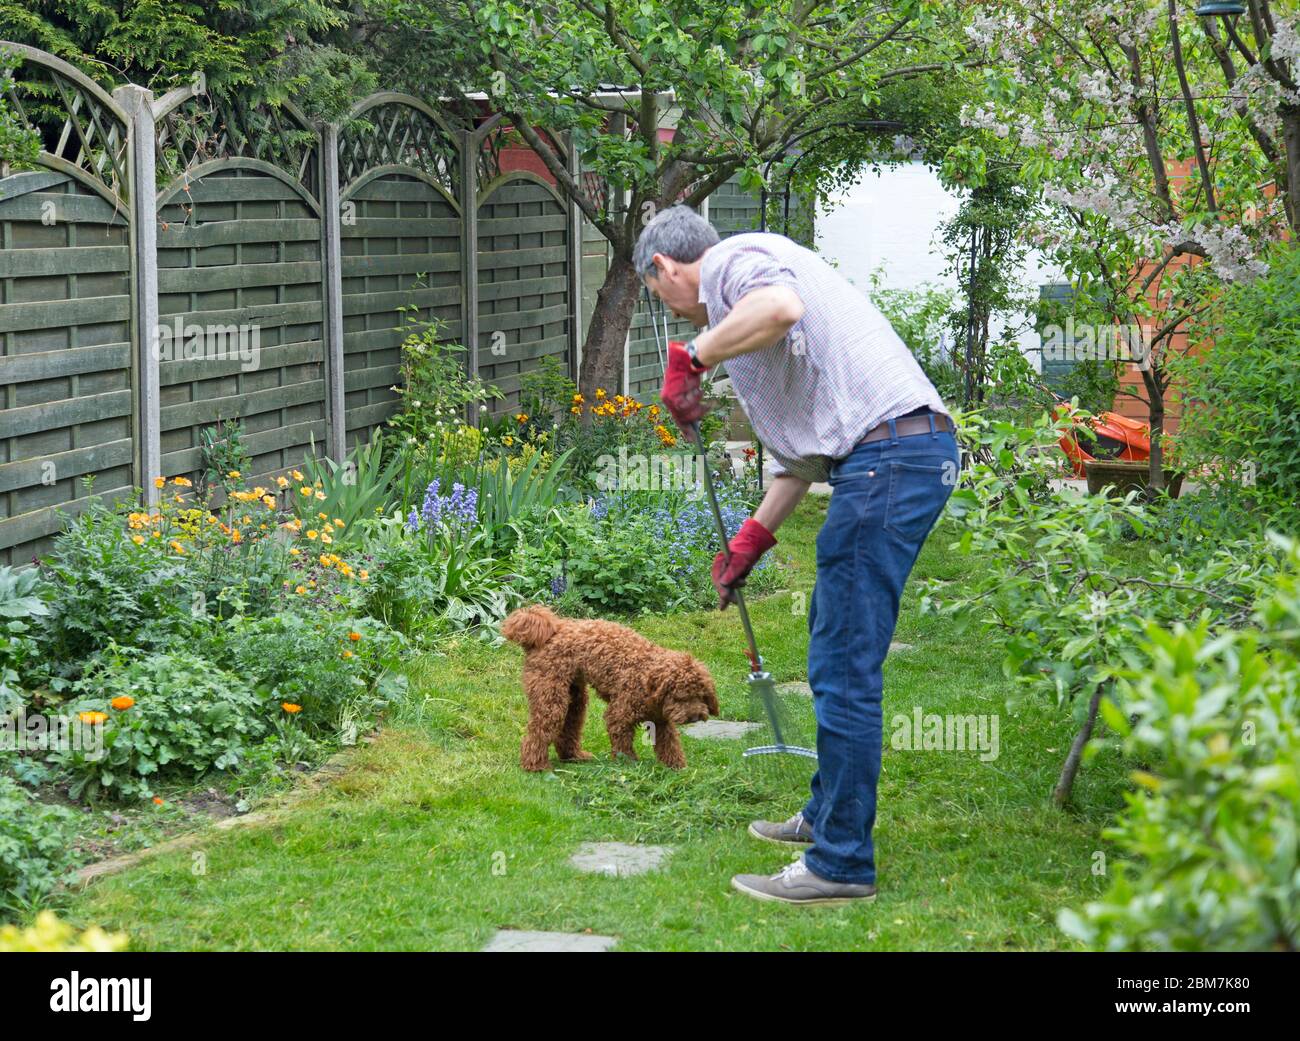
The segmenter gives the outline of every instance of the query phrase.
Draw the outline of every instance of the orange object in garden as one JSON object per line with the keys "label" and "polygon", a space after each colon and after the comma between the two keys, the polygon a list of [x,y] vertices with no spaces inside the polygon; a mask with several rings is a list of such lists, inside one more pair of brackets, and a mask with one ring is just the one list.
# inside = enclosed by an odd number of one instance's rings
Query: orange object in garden
{"label": "orange object in garden", "polygon": [[[1076,478],[1086,479],[1085,462],[1096,459],[1112,459],[1136,461],[1148,461],[1150,456],[1150,425],[1113,412],[1105,412],[1094,416],[1086,422],[1096,437],[1079,437],[1071,432],[1062,435],[1058,442],[1071,463]],[[1058,418],[1069,417],[1071,410],[1069,403],[1063,403],[1055,410]],[[1078,420],[1076,428],[1086,421]]]}

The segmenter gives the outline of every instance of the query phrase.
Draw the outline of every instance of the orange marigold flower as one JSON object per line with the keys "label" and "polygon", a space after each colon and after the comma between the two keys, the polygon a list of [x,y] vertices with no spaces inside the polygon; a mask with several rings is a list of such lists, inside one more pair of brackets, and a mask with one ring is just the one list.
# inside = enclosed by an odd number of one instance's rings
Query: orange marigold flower
{"label": "orange marigold flower", "polygon": [[154,804],[160,806],[165,805],[164,800],[160,797],[154,796],[152,800]]}
{"label": "orange marigold flower", "polygon": [[143,544],[145,540],[143,535],[137,534],[132,537],[132,541],[137,545]]}
{"label": "orange marigold flower", "polygon": [[306,594],[307,590],[305,586],[299,585],[295,588],[295,593],[299,595]]}
{"label": "orange marigold flower", "polygon": [[336,529],[341,529],[345,527],[345,522],[340,518],[335,518],[333,522]]}
{"label": "orange marigold flower", "polygon": [[87,711],[78,713],[78,717],[81,722],[90,725],[99,725],[108,719],[107,714],[99,711]]}
{"label": "orange marigold flower", "polygon": [[353,642],[357,642],[362,639],[362,635],[358,632],[354,631],[350,631],[347,638]]}
{"label": "orange marigold flower", "polygon": [[284,702],[281,707],[286,713],[293,714],[298,714],[301,710],[302,706],[296,703]]}
{"label": "orange marigold flower", "polygon": [[189,479],[182,476],[173,478],[173,484],[178,486],[187,488],[192,487],[192,483]]}
{"label": "orange marigold flower", "polygon": [[162,489],[165,485],[166,481],[162,476],[158,476],[160,477],[155,478],[154,483],[155,488]]}
{"label": "orange marigold flower", "polygon": [[185,551],[184,548],[180,542],[176,540],[171,540],[169,543],[169,547],[178,554],[183,555]]}
{"label": "orange marigold flower", "polygon": [[121,695],[111,700],[110,704],[112,708],[118,711],[124,711],[133,707],[135,703],[134,699],[126,695]]}

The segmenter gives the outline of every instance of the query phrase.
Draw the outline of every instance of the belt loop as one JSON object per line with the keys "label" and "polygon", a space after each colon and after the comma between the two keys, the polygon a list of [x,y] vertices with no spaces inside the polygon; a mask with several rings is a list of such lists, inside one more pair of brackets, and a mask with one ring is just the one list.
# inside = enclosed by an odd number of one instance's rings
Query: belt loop
{"label": "belt loop", "polygon": [[932,412],[928,414],[930,433],[932,440],[937,440],[937,433],[934,413]]}
{"label": "belt loop", "polygon": [[899,443],[899,438],[896,426],[896,421],[893,417],[887,420],[891,437],[891,447],[896,447]]}

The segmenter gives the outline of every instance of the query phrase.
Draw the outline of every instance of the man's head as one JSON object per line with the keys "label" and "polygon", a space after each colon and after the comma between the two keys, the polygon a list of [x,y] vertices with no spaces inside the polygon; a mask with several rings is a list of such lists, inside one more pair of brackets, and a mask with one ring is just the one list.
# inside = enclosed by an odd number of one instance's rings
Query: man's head
{"label": "man's head", "polygon": [[718,233],[709,222],[685,205],[676,205],[661,212],[644,227],[634,249],[633,260],[635,269],[646,285],[677,317],[687,318],[698,327],[708,323],[707,309],[700,299],[700,263],[705,252],[720,241]]}

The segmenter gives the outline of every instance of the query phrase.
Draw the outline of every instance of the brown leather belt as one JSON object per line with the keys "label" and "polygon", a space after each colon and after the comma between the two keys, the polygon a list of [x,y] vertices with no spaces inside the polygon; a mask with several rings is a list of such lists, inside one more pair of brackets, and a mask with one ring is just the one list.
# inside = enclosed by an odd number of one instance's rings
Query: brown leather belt
{"label": "brown leather belt", "polygon": [[[919,413],[910,413],[892,420],[898,437],[930,433],[932,417],[935,431],[955,432],[955,425],[947,415],[926,411]],[[859,444],[884,440],[892,437],[890,426],[891,421],[887,420],[873,428],[860,440]]]}

